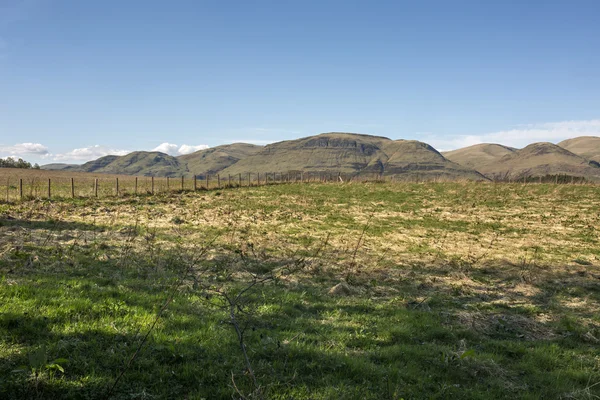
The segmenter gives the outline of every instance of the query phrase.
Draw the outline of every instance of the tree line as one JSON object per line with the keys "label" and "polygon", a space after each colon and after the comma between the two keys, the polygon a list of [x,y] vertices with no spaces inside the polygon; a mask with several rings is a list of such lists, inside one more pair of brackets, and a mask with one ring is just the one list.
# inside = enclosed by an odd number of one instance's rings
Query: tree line
{"label": "tree line", "polygon": [[40,166],[36,163],[32,165],[31,163],[24,160],[20,158],[16,159],[9,157],[5,159],[0,158],[0,168],[11,168],[36,169],[40,169]]}

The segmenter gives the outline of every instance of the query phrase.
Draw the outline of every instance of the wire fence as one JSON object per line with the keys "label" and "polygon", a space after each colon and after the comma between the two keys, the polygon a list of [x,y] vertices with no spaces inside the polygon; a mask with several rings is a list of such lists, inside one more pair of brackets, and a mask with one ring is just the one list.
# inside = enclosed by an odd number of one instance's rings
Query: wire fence
{"label": "wire fence", "polygon": [[[234,174],[207,174],[190,177],[167,177],[112,175],[93,175],[86,173],[69,174],[62,172],[11,169],[10,173],[0,173],[0,200],[8,202],[25,199],[80,198],[93,198],[140,195],[154,195],[180,191],[192,191],[259,186],[292,183],[338,183],[361,182],[445,182],[457,180],[431,175],[395,175],[387,176],[376,173],[351,174],[326,172],[275,172],[265,173],[253,172]],[[549,175],[541,177],[530,177],[497,179],[491,180],[496,183],[515,183],[530,184],[534,183],[575,184],[591,183],[580,177],[564,175]]]}
{"label": "wire fence", "polygon": [[70,177],[60,173],[54,175],[48,173],[37,175],[29,171],[22,178],[17,172],[0,178],[0,199],[9,202],[14,200],[42,198],[50,199],[55,198],[96,198],[114,196],[153,195],[181,191],[193,191],[245,187],[254,187],[267,185],[289,183],[340,182],[376,180],[383,178],[378,175],[357,177],[348,174],[338,173],[311,172],[265,173],[241,173],[233,175],[209,174],[186,177],[118,176],[87,176],[80,174]]}

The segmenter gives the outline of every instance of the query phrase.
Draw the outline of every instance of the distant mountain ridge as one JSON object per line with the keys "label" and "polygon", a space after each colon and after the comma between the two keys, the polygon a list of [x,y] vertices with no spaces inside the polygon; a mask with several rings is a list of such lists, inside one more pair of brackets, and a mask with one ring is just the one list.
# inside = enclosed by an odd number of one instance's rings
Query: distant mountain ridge
{"label": "distant mountain ridge", "polygon": [[43,165],[41,169],[47,169],[67,171],[114,174],[166,177],[174,177],[196,175],[208,173],[214,174],[245,157],[257,151],[262,147],[250,144],[236,143],[202,150],[189,154],[176,157],[160,152],[136,151],[123,156],[107,155],[80,165],[55,164]]}
{"label": "distant mountain ridge", "polygon": [[598,162],[600,162],[600,137],[588,136],[575,137],[577,138],[568,139],[558,143],[558,146],[570,151],[573,153],[585,158]]}
{"label": "distant mountain ridge", "polygon": [[[515,180],[527,177],[541,177],[549,175],[565,175],[584,178],[596,181],[600,181],[600,163],[593,158],[594,155],[600,155],[600,138],[592,137],[579,137],[560,142],[558,145],[546,142],[534,143],[520,149],[516,149],[496,144],[480,144],[443,153],[447,158],[460,164],[474,169],[491,179],[510,179]],[[571,152],[569,148],[573,149],[577,152]]]}
{"label": "distant mountain ridge", "polygon": [[173,177],[212,174],[234,175],[240,173],[291,172],[295,171],[341,173],[353,175],[378,174],[385,176],[396,176],[402,179],[466,179],[475,180],[498,179],[516,179],[552,175],[569,175],[600,181],[600,138],[587,136],[565,140],[557,145],[550,143],[534,143],[522,149],[518,149],[498,144],[480,144],[442,153],[425,143],[414,140],[393,140],[385,137],[354,133],[331,132],[297,139],[278,142],[263,147],[244,143],[237,143],[219,146],[176,157],[164,153],[139,151],[122,156],[106,156],[81,165],[49,164],[41,167],[45,169],[83,172]]}
{"label": "distant mountain ridge", "polygon": [[279,142],[268,145],[255,154],[245,158],[223,170],[223,174],[235,174],[251,172],[288,172],[293,171],[342,173],[355,175],[376,173],[385,176],[394,175],[409,179],[419,178],[426,179],[440,178],[445,179],[462,179],[485,180],[483,176],[476,171],[456,164],[446,159],[432,147],[425,143],[405,140],[393,140],[383,137],[350,133],[332,132],[298,139]]}
{"label": "distant mountain ridge", "polygon": [[516,151],[517,149],[498,144],[493,144],[483,143],[451,151],[443,152],[442,153],[446,158],[461,165],[478,170],[485,165],[496,162],[503,157]]}
{"label": "distant mountain ridge", "polygon": [[262,146],[244,143],[233,143],[235,144],[224,145],[206,149],[196,152],[178,157],[179,160],[187,165],[187,169],[190,173],[198,175],[207,173],[213,175],[218,173],[224,169],[251,155],[255,154],[261,150]]}

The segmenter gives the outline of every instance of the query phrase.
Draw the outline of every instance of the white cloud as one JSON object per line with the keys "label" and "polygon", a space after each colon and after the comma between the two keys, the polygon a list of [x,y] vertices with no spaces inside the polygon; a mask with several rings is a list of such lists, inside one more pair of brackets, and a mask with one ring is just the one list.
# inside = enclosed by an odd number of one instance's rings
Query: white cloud
{"label": "white cloud", "polygon": [[152,150],[152,151],[156,151],[165,153],[170,154],[176,154],[177,150],[180,146],[166,142],[161,144]]}
{"label": "white cloud", "polygon": [[[39,144],[23,143],[24,144],[6,147],[0,147],[0,154],[4,153],[14,155],[26,154],[22,151],[5,151],[6,149],[17,150],[24,148],[29,149],[29,154],[35,154],[40,155],[42,159],[63,162],[68,162],[79,163],[94,160],[107,155],[115,155],[120,156],[125,155],[131,152],[130,150],[116,149],[100,145],[95,145],[81,148],[77,148],[64,153],[51,154],[46,147]],[[151,151],[159,151],[174,155],[181,155],[186,154],[209,147],[206,145],[185,145],[179,146],[175,144],[163,143]]]}
{"label": "white cloud", "polygon": [[14,156],[21,157],[29,155],[45,155],[49,153],[48,148],[40,143],[21,143],[11,146],[4,146],[0,145],[0,154],[4,154]]}
{"label": "white cloud", "polygon": [[183,144],[178,150],[178,154],[183,155],[192,153],[201,150],[207,149],[210,147],[207,145],[189,145]]}
{"label": "white cloud", "polygon": [[129,153],[131,151],[114,149],[99,145],[95,145],[93,146],[74,149],[66,153],[49,155],[45,158],[50,158],[56,161],[78,161],[85,162],[109,155],[124,155]]}
{"label": "white cloud", "polygon": [[578,121],[567,121],[533,124],[519,125],[512,129],[507,130],[476,135],[459,135],[443,137],[430,134],[426,134],[420,139],[430,144],[440,151],[451,150],[476,144],[483,143],[497,143],[513,147],[521,148],[536,142],[551,142],[556,143],[566,139],[581,136],[600,136],[600,120],[580,120]]}
{"label": "white cloud", "polygon": [[209,145],[190,145],[184,144],[180,146],[176,144],[172,144],[167,142],[165,142],[154,148],[152,151],[157,151],[172,155],[182,155],[209,148]]}

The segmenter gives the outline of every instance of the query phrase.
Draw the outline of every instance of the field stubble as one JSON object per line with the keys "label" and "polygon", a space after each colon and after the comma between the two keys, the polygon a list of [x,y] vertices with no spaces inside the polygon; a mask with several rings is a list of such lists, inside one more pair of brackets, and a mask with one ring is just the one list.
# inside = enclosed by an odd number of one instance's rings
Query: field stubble
{"label": "field stubble", "polygon": [[[111,396],[115,398],[361,398],[597,398],[600,394],[600,309],[599,188],[594,186],[460,183],[370,184],[304,184],[165,194],[155,196],[34,200],[0,205],[0,358],[0,393],[10,397],[67,398],[105,398],[120,372],[124,371]],[[241,301],[232,317],[227,297]],[[244,329],[241,346],[235,324]],[[300,265],[290,273],[271,273]],[[123,367],[134,353],[136,357],[128,368]],[[163,308],[172,287],[177,289]],[[242,349],[246,349],[250,366],[245,362]]]}

